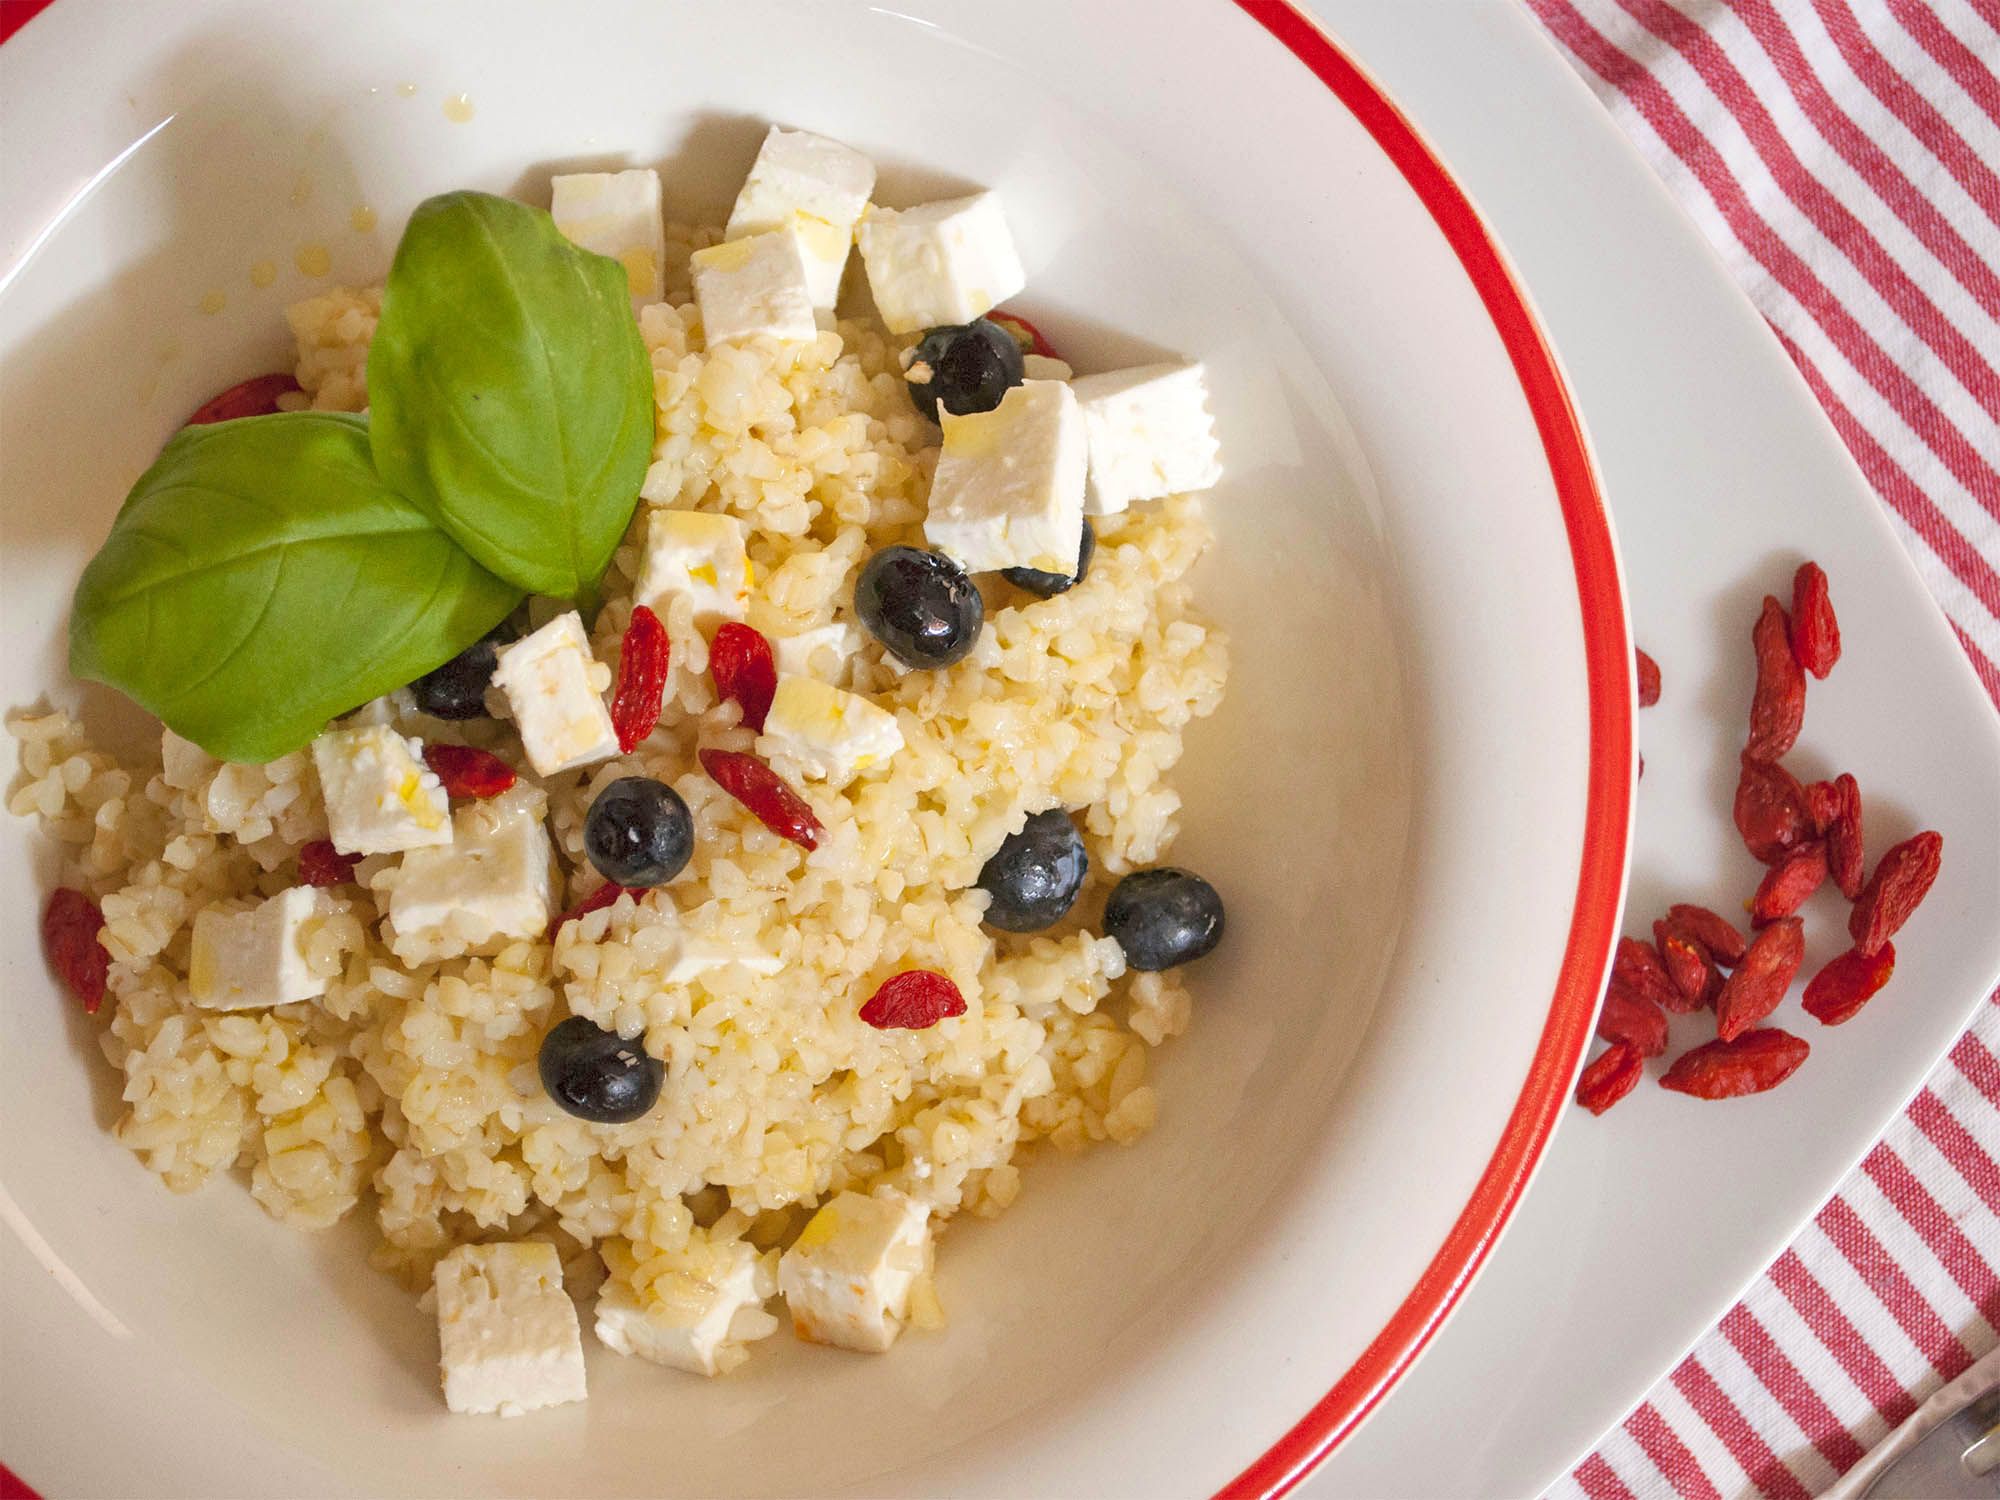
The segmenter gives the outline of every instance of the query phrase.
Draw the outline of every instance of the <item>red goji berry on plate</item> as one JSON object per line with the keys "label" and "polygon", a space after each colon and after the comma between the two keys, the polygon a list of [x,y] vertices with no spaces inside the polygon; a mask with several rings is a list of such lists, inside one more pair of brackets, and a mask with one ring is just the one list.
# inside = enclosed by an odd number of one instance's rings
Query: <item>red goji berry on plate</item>
{"label": "red goji berry on plate", "polygon": [[1607,988],[1597,1021],[1597,1034],[1609,1042],[1630,1044],[1645,1056],[1655,1056],[1664,1051],[1667,1044],[1667,1019],[1660,1006],[1614,978]]}
{"label": "red goji berry on plate", "polygon": [[1576,1102],[1594,1115],[1601,1115],[1633,1090],[1643,1072],[1643,1059],[1636,1049],[1624,1043],[1616,1043],[1586,1066],[1579,1078],[1575,1094]]}
{"label": "red goji berry on plate", "polygon": [[1767,595],[1752,633],[1757,672],[1750,713],[1749,737],[1743,754],[1754,760],[1767,763],[1776,762],[1794,746],[1802,723],[1806,690],[1804,673],[1791,647],[1789,624],[1784,609],[1775,597]]}
{"label": "red goji berry on plate", "polygon": [[1826,830],[1829,872],[1844,896],[1851,901],[1859,899],[1864,885],[1864,865],[1862,807],[1858,784],[1853,776],[1843,772],[1834,782],[1837,805],[1831,826]]}
{"label": "red goji berry on plate", "polygon": [[1010,334],[1025,354],[1030,353],[1049,358],[1060,359],[1061,357],[1040,330],[1029,320],[1013,312],[996,310],[987,314],[988,318]]}
{"label": "red goji berry on plate", "polygon": [[1821,837],[1828,835],[1840,811],[1840,791],[1833,780],[1820,780],[1805,784],[1804,791],[1808,813],[1815,835]]}
{"label": "red goji berry on plate", "polygon": [[650,606],[636,605],[623,636],[610,714],[621,752],[629,753],[653,732],[660,718],[670,657],[670,640],[663,624]]}
{"label": "red goji berry on plate", "polygon": [[1731,923],[1710,909],[1698,905],[1677,903],[1669,907],[1667,922],[1671,928],[1696,940],[1719,965],[1733,968],[1743,960],[1747,946],[1745,938]]}
{"label": "red goji berry on plate", "polygon": [[204,425],[247,417],[273,414],[279,410],[278,397],[302,389],[292,374],[279,372],[252,378],[221,392],[202,405],[186,419],[186,426]]}
{"label": "red goji berry on plate", "polygon": [[1780,919],[1791,916],[1826,881],[1828,870],[1826,846],[1822,840],[1811,840],[1795,848],[1767,871],[1750,903],[1752,927],[1763,928]]}
{"label": "red goji berry on plate", "polygon": [[774,833],[809,850],[814,849],[824,828],[808,804],[761,759],[753,754],[705,748],[699,752],[699,760],[711,778]]}
{"label": "red goji berry on plate", "polygon": [[1678,998],[1673,982],[1658,953],[1653,947],[1638,939],[1622,937],[1614,953],[1611,978],[1643,999],[1671,1008]]}
{"label": "red goji berry on plate", "polygon": [[499,795],[516,785],[517,775],[513,768],[491,752],[473,747],[433,742],[423,747],[422,755],[426,764],[438,777],[450,797],[483,799]]}
{"label": "red goji berry on plate", "polygon": [[1924,831],[1894,846],[1881,857],[1850,913],[1849,931],[1856,948],[1864,954],[1874,954],[1899,930],[1926,895],[1940,870],[1942,839],[1938,832]]}
{"label": "red goji berry on plate", "polygon": [[97,938],[105,923],[100,908],[83,892],[67,887],[54,890],[46,903],[40,925],[44,949],[51,966],[81,1004],[86,1014],[95,1014],[101,1006],[107,988],[109,955]]}
{"label": "red goji berry on plate", "polygon": [[877,1029],[925,1029],[943,1019],[965,1014],[967,1003],[951,978],[934,971],[917,969],[900,972],[886,979],[859,1011],[860,1020]]}
{"label": "red goji berry on plate", "polygon": [[750,626],[728,621],[718,627],[710,649],[710,672],[719,700],[735,699],[742,708],[742,723],[761,734],[777,687],[777,672],[773,650],[767,638]]}
{"label": "red goji berry on plate", "polygon": [[1803,923],[1798,917],[1784,917],[1763,928],[1750,943],[1743,962],[1726,981],[1716,1001],[1718,1035],[1724,1042],[1738,1038],[1779,1006],[1804,957]]}
{"label": "red goji berry on plate", "polygon": [[361,856],[357,854],[343,854],[328,840],[317,840],[308,843],[300,849],[297,862],[300,883],[311,887],[333,887],[348,883],[354,878],[354,870]]}
{"label": "red goji berry on plate", "polygon": [[[548,937],[551,942],[563,926],[590,913],[611,905],[622,895],[627,893],[628,888],[613,882],[607,881],[576,905],[555,917],[548,928]],[[640,897],[644,892],[636,892]]]}
{"label": "red goji berry on plate", "polygon": [[1807,561],[1795,572],[1793,604],[1790,626],[1790,641],[1794,655],[1800,666],[1817,678],[1825,679],[1839,658],[1841,647],[1839,627],[1830,600],[1827,576],[1817,563]]}
{"label": "red goji berry on plate", "polygon": [[1825,1024],[1837,1025],[1851,1018],[1887,983],[1894,970],[1895,954],[1893,944],[1885,941],[1873,955],[1851,949],[1827,963],[1806,985],[1802,1001],[1805,1010]]}
{"label": "red goji berry on plate", "polygon": [[1799,844],[1813,836],[1813,826],[1804,789],[1792,774],[1779,765],[1758,761],[1745,752],[1741,759],[1741,771],[1733,805],[1734,822],[1749,852],[1762,863],[1774,863]]}
{"label": "red goji berry on plate", "polygon": [[1713,1041],[1693,1049],[1677,1058],[1660,1080],[1662,1087],[1703,1099],[1723,1099],[1763,1092],[1785,1081],[1804,1061],[1811,1050],[1805,1041],[1777,1028],[1750,1031],[1730,1041]]}
{"label": "red goji berry on plate", "polygon": [[1635,649],[1637,693],[1637,702],[1640,707],[1656,705],[1661,693],[1661,674],[1657,664],[1644,649]]}
{"label": "red goji berry on plate", "polygon": [[1699,942],[1663,921],[1655,921],[1656,942],[1676,994],[1675,1002],[1666,1007],[1677,1013],[1691,1013],[1711,1003],[1720,986],[1720,972]]}

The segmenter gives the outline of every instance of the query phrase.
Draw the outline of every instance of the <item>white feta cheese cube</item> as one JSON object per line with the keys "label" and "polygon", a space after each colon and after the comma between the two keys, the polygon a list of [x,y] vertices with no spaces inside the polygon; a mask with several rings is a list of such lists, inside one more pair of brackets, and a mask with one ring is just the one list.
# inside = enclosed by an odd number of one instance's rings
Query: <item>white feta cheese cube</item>
{"label": "white feta cheese cube", "polygon": [[897,333],[971,321],[1025,288],[1024,273],[997,194],[984,192],[903,210],[870,207],[855,230],[875,303],[885,325]]}
{"label": "white feta cheese cube", "polygon": [[601,695],[610,680],[609,670],[594,660],[578,613],[571,610],[500,650],[493,682],[504,693],[531,766],[538,775],[546,776],[611,757],[619,751],[616,733]]}
{"label": "white feta cheese cube", "polygon": [[627,1284],[607,1281],[595,1305],[595,1330],[599,1341],[616,1352],[710,1377],[741,1363],[746,1354],[743,1345],[776,1331],[778,1321],[763,1311],[763,1302],[774,1291],[768,1271],[751,1244],[735,1241],[705,1246],[697,1265],[667,1271],[655,1280],[643,1306]]}
{"label": "white feta cheese cube", "polygon": [[859,627],[848,623],[836,622],[772,640],[775,662],[780,674],[813,677],[839,686],[849,674],[853,658],[866,642]]}
{"label": "white feta cheese cube", "polygon": [[931,1267],[931,1249],[927,1207],[904,1195],[885,1188],[872,1197],[844,1191],[822,1206],[780,1260],[779,1287],[792,1318],[795,1334],[803,1340],[869,1352],[884,1352],[892,1345],[907,1314],[913,1283]]}
{"label": "white feta cheese cube", "polygon": [[743,522],[732,516],[678,509],[657,509],[648,520],[645,547],[634,597],[665,619],[667,598],[677,594],[689,598],[696,626],[705,630],[722,620],[742,620],[755,577],[747,553],[747,530]]}
{"label": "white feta cheese cube", "polygon": [[652,169],[635,169],[611,173],[558,174],[552,178],[552,216],[558,229],[576,245],[619,261],[625,270],[634,307],[663,300],[665,246],[660,181]]}
{"label": "white feta cheese cube", "polygon": [[534,1409],[586,1399],[587,1391],[578,1317],[563,1285],[561,1263],[554,1246],[539,1242],[462,1245],[437,1262],[434,1277],[444,1395],[450,1411],[515,1416]]}
{"label": "white feta cheese cube", "polygon": [[942,416],[943,444],[931,487],[924,535],[931,543],[974,572],[1019,566],[1057,573],[1073,573],[1079,556],[1087,460],[1085,430],[1078,402],[1069,385],[1048,381],[1027,381],[1007,391],[999,406],[988,412]]}
{"label": "white feta cheese cube", "polygon": [[1211,488],[1223,475],[1212,420],[1208,410],[1204,367],[1198,362],[1157,364],[1078,378],[1070,385],[1080,404],[1088,437],[1089,477],[1085,511],[1093,515],[1121,513],[1133,502]]}
{"label": "white feta cheese cube", "polygon": [[665,972],[664,981],[669,984],[687,984],[702,975],[735,964],[741,964],[753,974],[769,977],[783,970],[783,960],[776,955],[712,938],[690,935],[682,938],[674,959]]}
{"label": "white feta cheese cube", "polygon": [[1028,352],[1023,357],[1023,371],[1025,379],[1067,381],[1073,378],[1074,372],[1071,366],[1061,359]]}
{"label": "white feta cheese cube", "polygon": [[695,252],[691,258],[693,281],[707,347],[763,336],[782,341],[809,341],[817,337],[818,329],[799,238],[787,229],[732,240]]}
{"label": "white feta cheese cube", "polygon": [[730,213],[725,235],[729,241],[769,231],[790,230],[798,239],[813,307],[830,311],[835,305],[855,226],[867,204],[875,183],[875,169],[868,157],[836,141],[808,132],[771,128]]}
{"label": "white feta cheese cube", "polygon": [[299,885],[246,909],[226,912],[211,908],[198,912],[193,923],[189,954],[189,986],[195,1005],[212,1010],[236,1010],[269,1007],[324,995],[328,980],[312,972],[303,947],[309,923],[324,912],[318,891]]}
{"label": "white feta cheese cube", "polygon": [[903,747],[904,740],[895,714],[862,696],[806,676],[780,676],[758,745],[759,753],[769,758],[785,758],[809,775],[838,782],[883,763]]}
{"label": "white feta cheese cube", "polygon": [[312,748],[328,818],[331,841],[340,852],[365,855],[390,853],[451,842],[449,800],[439,780],[421,760],[421,741],[405,738],[384,724],[329,731],[313,741]]}
{"label": "white feta cheese cube", "polygon": [[540,791],[523,784],[493,800],[466,803],[454,816],[454,839],[449,847],[410,851],[395,869],[380,872],[375,889],[387,889],[387,914],[394,931],[393,951],[407,962],[428,962],[500,949],[510,940],[540,937],[553,916],[554,885],[553,847],[541,820],[545,802]]}

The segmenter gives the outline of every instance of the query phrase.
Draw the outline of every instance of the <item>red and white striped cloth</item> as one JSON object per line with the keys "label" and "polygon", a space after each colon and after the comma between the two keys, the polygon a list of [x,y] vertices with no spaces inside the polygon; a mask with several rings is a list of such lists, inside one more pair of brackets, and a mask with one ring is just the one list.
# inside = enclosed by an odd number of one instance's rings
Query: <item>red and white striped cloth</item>
{"label": "red and white striped cloth", "polygon": [[[2000,0],[1528,0],[1529,6],[1701,227],[1771,324],[1879,496],[1989,692],[2000,702],[2000,23]],[[1794,1243],[1676,1369],[1552,1492],[1555,1497],[1809,1497],[1827,1489],[1939,1388],[2000,1341],[2000,998],[1996,993],[1910,1107]]]}

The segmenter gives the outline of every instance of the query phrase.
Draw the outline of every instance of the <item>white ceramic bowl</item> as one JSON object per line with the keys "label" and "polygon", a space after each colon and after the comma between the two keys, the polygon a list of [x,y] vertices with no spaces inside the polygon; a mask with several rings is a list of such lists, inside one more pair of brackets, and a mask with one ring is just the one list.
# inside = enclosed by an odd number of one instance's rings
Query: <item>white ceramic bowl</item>
{"label": "white ceramic bowl", "polygon": [[1355,66],[1289,9],[1153,0],[1140,27],[1127,7],[753,0],[350,0],[336,7],[61,0],[1,51],[0,459],[6,533],[0,702],[77,699],[61,670],[67,591],[129,484],[182,415],[215,388],[283,361],[282,306],[322,284],[293,269],[300,245],[326,244],[336,279],[379,277],[404,214],[425,193],[468,184],[544,200],[551,167],[632,161],[662,166],[673,214],[720,217],[769,120],[821,129],[874,155],[887,203],[969,183],[1001,189],[1031,276],[1018,304],[1086,371],[1167,349],[1205,357],[1230,475],[1211,501],[1221,543],[1201,582],[1234,643],[1226,709],[1190,737],[1183,860],[1214,875],[1230,902],[1231,941],[1195,973],[1197,1023],[1161,1057],[1162,1123],[1139,1146],[1038,1163],[1010,1214],[951,1234],[940,1275],[951,1327],[872,1360],[773,1341],[739,1375],[709,1384],[592,1349],[590,1402],[505,1423],[444,1414],[429,1318],[363,1264],[364,1227],[307,1239],[270,1223],[237,1186],[172,1199],[106,1134],[117,1092],[83,1019],[55,995],[31,936],[49,858],[22,824],[0,834],[5,973],[0,1215],[9,1362],[0,1457],[50,1494],[1184,1494],[1277,1489],[1363,1415],[1460,1293],[1519,1195],[1567,1096],[1616,923],[1631,789],[1630,652],[1612,544],[1560,378],[1494,247],[1448,177]]}

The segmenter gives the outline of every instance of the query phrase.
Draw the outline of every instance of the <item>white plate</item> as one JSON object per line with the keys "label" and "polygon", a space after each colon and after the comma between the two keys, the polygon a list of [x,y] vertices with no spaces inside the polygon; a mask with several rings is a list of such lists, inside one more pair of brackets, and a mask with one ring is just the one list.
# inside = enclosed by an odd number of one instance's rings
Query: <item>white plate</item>
{"label": "white plate", "polygon": [[[34,1380],[9,1379],[0,1454],[49,1493],[1186,1492],[1280,1480],[1362,1414],[1458,1295],[1515,1202],[1565,1100],[1614,925],[1631,783],[1630,656],[1611,545],[1558,378],[1476,219],[1381,97],[1309,28],[1288,26],[1298,56],[1225,0],[1160,0],[1136,30],[1121,7],[927,3],[910,16],[863,4],[501,0],[154,7],[62,0],[1,52],[0,434],[7,518],[0,702],[61,695],[62,601],[127,484],[198,399],[283,358],[282,303],[316,285],[289,270],[300,245],[329,245],[336,277],[379,276],[399,221],[420,194],[466,184],[540,194],[553,162],[661,161],[674,208],[719,216],[772,115],[846,138],[881,158],[888,202],[975,182],[1003,191],[1034,287],[1019,303],[1086,370],[1173,348],[1207,358],[1231,476],[1213,502],[1221,540],[1205,585],[1236,646],[1228,710],[1190,742],[1184,859],[1216,876],[1232,904],[1232,942],[1198,973],[1200,1022],[1161,1062],[1162,1126],[1137,1149],[1042,1165],[1003,1222],[953,1230],[941,1274],[952,1327],[871,1362],[775,1341],[738,1377],[706,1384],[593,1350],[591,1402],[511,1423],[446,1418],[436,1397],[433,1331],[409,1300],[361,1264],[361,1231],[306,1240],[270,1225],[236,1186],[172,1200],[103,1131],[117,1106],[85,1021],[52,995],[27,930],[47,862],[18,825],[0,835],[7,1043],[0,1061],[6,1346],[36,1351]],[[260,291],[248,271],[267,258],[285,269]],[[347,227],[364,202],[382,227]]]}
{"label": "white plate", "polygon": [[[1863,481],[1776,341],[1655,177],[1521,7],[1494,5],[1382,7],[1369,0],[1323,0],[1321,7],[1437,144],[1500,234],[1551,332],[1592,435],[1621,539],[1637,638],[1661,659],[1666,695],[1637,721],[1647,768],[1638,797],[1629,931],[1639,934],[1669,899],[1746,893],[1755,873],[1727,821],[1732,749],[1749,687],[1747,628],[1759,592],[1782,585],[1806,551],[1830,571],[1846,652],[1828,682],[1812,682],[1799,762],[1855,772],[1869,801],[1871,854],[1918,826],[1946,833],[1945,873],[1903,939],[1893,984],[1853,1023],[1823,1029],[1789,1002],[1776,1019],[1813,1043],[1809,1063],[1777,1093],[1741,1104],[1703,1105],[1647,1087],[1599,1121],[1573,1112],[1498,1252],[1460,1312],[1369,1424],[1300,1493],[1313,1496],[1535,1495],[1561,1474],[1704,1333],[1872,1144],[1992,988],[2000,961],[2000,741],[1992,708]],[[1840,904],[1822,898],[1807,913],[1813,964],[1838,941]]]}

